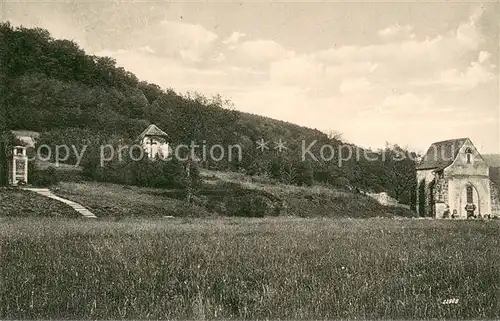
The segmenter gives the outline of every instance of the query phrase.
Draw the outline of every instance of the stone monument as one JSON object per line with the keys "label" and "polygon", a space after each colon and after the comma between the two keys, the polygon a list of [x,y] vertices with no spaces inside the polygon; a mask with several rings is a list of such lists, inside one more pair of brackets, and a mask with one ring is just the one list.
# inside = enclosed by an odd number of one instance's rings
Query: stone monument
{"label": "stone monument", "polygon": [[26,147],[22,146],[14,146],[12,154],[12,161],[10,165],[9,176],[9,181],[10,185],[16,186],[21,185],[26,185],[28,182],[28,158],[26,152]]}

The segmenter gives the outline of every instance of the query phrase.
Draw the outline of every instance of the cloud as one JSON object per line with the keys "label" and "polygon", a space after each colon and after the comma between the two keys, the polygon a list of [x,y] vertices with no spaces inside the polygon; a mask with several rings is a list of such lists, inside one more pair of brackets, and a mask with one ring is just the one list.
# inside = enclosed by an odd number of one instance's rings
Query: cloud
{"label": "cloud", "polygon": [[209,31],[202,26],[198,24],[192,24],[181,22],[175,21],[163,20],[161,24],[167,37],[170,37],[174,39],[178,42],[181,41],[183,44],[188,43],[192,43],[193,46],[198,46],[210,43],[219,37],[214,33]]}
{"label": "cloud", "polygon": [[193,24],[176,21],[164,20],[158,24],[143,30],[136,31],[131,37],[133,45],[137,47],[149,48],[149,51],[161,56],[172,57],[185,61],[187,63],[198,63],[206,59],[211,55],[214,48],[215,42],[218,38],[218,35],[206,29],[202,26],[198,24]]}
{"label": "cloud", "polygon": [[325,74],[329,77],[334,78],[343,79],[347,77],[364,77],[375,72],[378,68],[380,64],[367,61],[365,62],[348,62],[341,64],[325,64]]}
{"label": "cloud", "polygon": [[138,78],[153,82],[164,88],[173,88],[177,91],[181,92],[192,91],[198,91],[207,95],[220,94],[230,98],[233,92],[237,92],[259,84],[263,82],[267,75],[244,68],[236,68],[219,64],[206,68],[180,63],[178,58],[174,58],[150,54],[138,49],[132,50],[101,51],[96,53],[97,56],[109,56],[115,58],[118,65],[134,73]]}
{"label": "cloud", "polygon": [[268,65],[272,62],[281,59],[292,56],[294,52],[286,50],[283,46],[272,40],[260,39],[255,40],[248,40],[240,43],[234,50],[235,62],[250,65]]}
{"label": "cloud", "polygon": [[362,77],[363,78],[356,78],[346,79],[342,81],[339,88],[341,93],[345,95],[352,94],[359,94],[359,93],[370,89],[371,85],[370,81],[366,78]]}
{"label": "cloud", "polygon": [[481,32],[478,27],[478,23],[482,16],[484,12],[482,8],[478,8],[477,10],[472,13],[469,17],[468,21],[460,24],[456,32],[456,39],[462,44],[470,49],[475,49],[478,45],[481,40]]}
{"label": "cloud", "polygon": [[412,85],[426,87],[435,86],[439,86],[447,90],[454,91],[469,91],[481,84],[484,84],[494,80],[497,76],[495,76],[495,70],[496,66],[487,63],[491,54],[485,51],[480,51],[478,55],[477,61],[472,61],[465,68],[455,67],[440,70],[435,77],[424,78],[414,81]]}
{"label": "cloud", "polygon": [[485,51],[480,51],[478,59],[479,63],[483,63],[487,61],[491,56],[491,54],[489,52]]}
{"label": "cloud", "polygon": [[269,71],[269,77],[272,83],[279,85],[290,86],[302,86],[307,89],[310,93],[314,92],[316,96],[330,96],[339,92],[345,94],[351,89],[365,90],[369,88],[367,77],[377,69],[378,65],[370,62],[350,62],[343,64],[330,64],[323,62],[314,54],[304,54],[302,55],[294,55],[287,58],[275,61],[271,63]]}
{"label": "cloud", "polygon": [[478,62],[472,62],[470,66],[464,72],[460,72],[458,69],[451,69],[442,71],[438,79],[435,83],[441,85],[445,85],[448,89],[453,90],[469,90],[482,83],[488,82],[495,79],[495,76],[484,66]]}
{"label": "cloud", "polygon": [[138,47],[138,51],[146,53],[152,54],[156,53],[154,52],[156,51],[149,46],[144,46],[139,48]]}
{"label": "cloud", "polygon": [[319,85],[324,79],[325,69],[325,65],[315,60],[310,56],[304,55],[306,56],[297,56],[272,62],[270,66],[270,80],[278,84],[285,85],[300,85],[310,87],[310,86]]}
{"label": "cloud", "polygon": [[407,92],[408,93],[390,95],[383,99],[378,110],[382,112],[393,112],[409,114],[424,113],[436,111],[433,107],[435,102],[433,98],[429,95],[419,96],[413,93]]}
{"label": "cloud", "polygon": [[[441,69],[454,66],[464,53],[477,50],[482,39],[477,23],[482,14],[480,11],[474,13],[467,21],[460,24],[456,30],[448,33],[420,39],[413,37],[412,27],[395,25],[385,28],[377,33],[383,37],[389,38],[406,34],[408,36],[395,41],[376,43],[364,46],[349,45],[337,46],[318,52],[317,57],[323,61],[335,64],[342,64],[346,62],[371,62],[380,64],[379,72],[389,69],[394,71],[391,76],[402,71],[409,76],[418,77],[425,73],[429,74]],[[389,66],[384,69],[384,65]]]}
{"label": "cloud", "polygon": [[[376,83],[378,89],[389,88],[398,88],[411,91],[418,90],[433,90],[439,86],[440,90],[456,91],[461,90],[471,90],[477,86],[492,81],[496,76],[496,66],[489,64],[491,53],[481,47],[485,39],[478,24],[483,14],[482,9],[472,13],[467,20],[461,23],[453,30],[422,39],[413,36],[413,27],[407,25],[403,26],[396,24],[378,31],[379,36],[385,41],[381,43],[374,42],[365,46],[353,45],[335,46],[331,48],[319,51],[314,54],[316,60],[325,64],[327,72],[333,70],[342,70],[336,78],[364,78],[372,83]],[[346,89],[345,84],[341,91]]]}
{"label": "cloud", "polygon": [[220,63],[225,61],[226,59],[226,58],[225,54],[221,53],[219,53],[218,56],[213,59],[215,61]]}
{"label": "cloud", "polygon": [[[427,129],[438,132],[436,139],[454,137],[457,129],[451,124],[464,124],[470,116],[465,116],[456,112],[472,105],[459,100],[458,105],[448,102],[449,97],[459,97],[478,88],[480,84],[490,84],[495,72],[489,64],[490,52],[481,49],[482,36],[475,23],[481,14],[474,13],[471,18],[458,25],[456,29],[426,38],[416,38],[413,27],[394,25],[379,32],[382,41],[374,39],[373,43],[365,45],[346,45],[304,54],[295,54],[275,60],[269,65],[269,81],[261,88],[252,87],[235,95],[236,106],[245,110],[327,130],[331,128],[345,133],[346,138],[355,142],[363,142],[372,146],[383,146],[386,140],[393,136],[396,143],[417,142],[424,123]],[[467,132],[459,135],[471,135],[468,131],[477,130],[469,127]],[[324,115],[334,115],[326,121]],[[488,117],[477,116],[484,120]]]}
{"label": "cloud", "polygon": [[385,39],[404,38],[408,38],[410,39],[415,38],[415,34],[413,32],[413,27],[409,25],[406,25],[402,26],[398,24],[394,24],[392,25],[387,27],[383,29],[379,30],[377,34],[382,38]]}
{"label": "cloud", "polygon": [[234,31],[230,36],[223,41],[224,44],[228,45],[232,45],[238,43],[240,39],[246,36],[246,34],[240,32]]}
{"label": "cloud", "polygon": [[[87,50],[92,49],[84,30],[81,28],[67,16],[58,14],[57,11],[51,10],[43,10],[43,14],[36,12],[35,19],[27,13],[16,18],[9,18],[8,21],[14,26],[21,26],[31,28],[42,28],[48,30],[53,38],[58,39],[66,39],[74,41],[81,47]],[[32,10],[29,6],[25,6],[28,12]]]}

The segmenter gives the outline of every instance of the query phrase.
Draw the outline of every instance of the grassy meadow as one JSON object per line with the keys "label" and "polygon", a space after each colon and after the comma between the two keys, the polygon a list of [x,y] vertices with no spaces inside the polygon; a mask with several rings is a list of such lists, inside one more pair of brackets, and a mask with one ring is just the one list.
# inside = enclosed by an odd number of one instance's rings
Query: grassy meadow
{"label": "grassy meadow", "polygon": [[4,216],[19,217],[54,217],[77,218],[82,217],[70,207],[60,202],[42,196],[30,191],[25,191],[14,188],[4,188],[0,187],[0,217]]}
{"label": "grassy meadow", "polygon": [[0,222],[0,318],[47,319],[60,318],[83,319],[320,319],[356,318],[409,319],[452,318],[500,318],[500,223],[496,221],[453,221],[378,219],[310,219],[288,218],[244,219],[229,218],[199,219],[163,219],[108,221],[3,217]]}

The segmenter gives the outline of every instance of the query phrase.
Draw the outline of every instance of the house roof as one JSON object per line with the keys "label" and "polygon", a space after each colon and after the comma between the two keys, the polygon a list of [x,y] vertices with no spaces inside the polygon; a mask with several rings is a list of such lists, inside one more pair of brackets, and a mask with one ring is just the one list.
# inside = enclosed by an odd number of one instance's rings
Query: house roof
{"label": "house roof", "polygon": [[500,154],[484,154],[482,155],[489,167],[500,167]]}
{"label": "house roof", "polygon": [[164,137],[167,138],[168,136],[167,134],[155,125],[153,124],[151,124],[140,134],[138,138],[141,139],[148,136]]}
{"label": "house roof", "polygon": [[419,164],[417,166],[417,170],[430,169],[441,170],[452,164],[456,157],[460,149],[463,145],[469,138],[460,138],[458,139],[454,139],[437,142],[433,143],[429,148]]}

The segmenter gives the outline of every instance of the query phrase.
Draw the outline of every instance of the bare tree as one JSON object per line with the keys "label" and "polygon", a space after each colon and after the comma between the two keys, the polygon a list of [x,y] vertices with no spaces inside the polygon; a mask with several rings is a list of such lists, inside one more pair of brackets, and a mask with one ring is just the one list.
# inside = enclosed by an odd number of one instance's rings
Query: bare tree
{"label": "bare tree", "polygon": [[330,130],[329,132],[328,130],[327,136],[329,140],[344,141],[342,133],[334,130]]}

